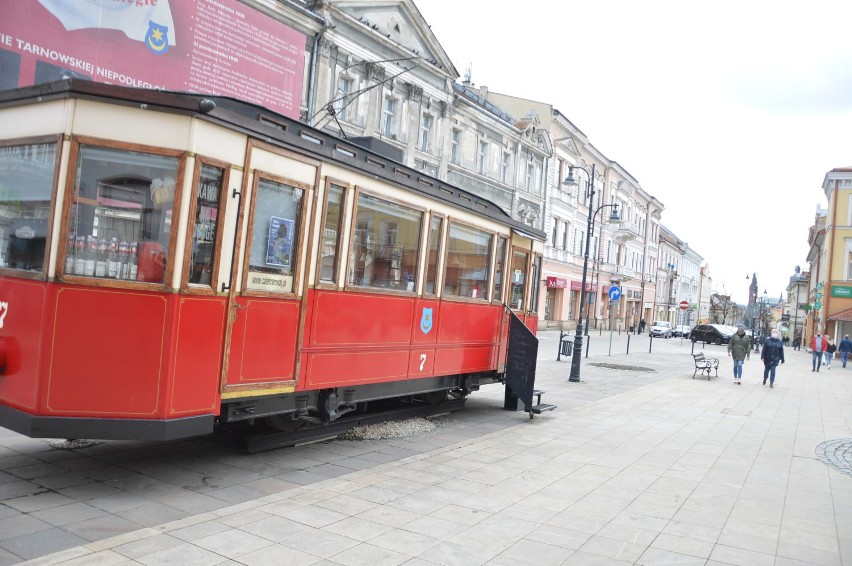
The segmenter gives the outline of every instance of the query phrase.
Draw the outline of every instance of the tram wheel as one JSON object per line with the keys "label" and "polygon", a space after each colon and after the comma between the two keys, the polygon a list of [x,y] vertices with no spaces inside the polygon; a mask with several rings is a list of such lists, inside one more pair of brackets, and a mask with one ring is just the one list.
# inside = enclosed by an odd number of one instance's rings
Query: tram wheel
{"label": "tram wheel", "polygon": [[418,395],[418,398],[424,402],[429,405],[436,405],[446,400],[448,392],[447,390],[442,390],[438,391],[434,391]]}
{"label": "tram wheel", "polygon": [[295,432],[304,428],[307,423],[303,420],[290,418],[287,414],[279,414],[266,417],[264,419],[265,424],[271,429],[278,432]]}

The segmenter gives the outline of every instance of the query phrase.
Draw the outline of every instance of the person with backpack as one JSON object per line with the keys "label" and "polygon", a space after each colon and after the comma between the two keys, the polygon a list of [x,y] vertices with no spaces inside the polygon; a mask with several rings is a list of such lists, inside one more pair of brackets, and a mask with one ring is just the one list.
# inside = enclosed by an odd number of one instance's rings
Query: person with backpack
{"label": "person with backpack", "polygon": [[830,336],[826,335],[825,339],[827,343],[826,349],[824,353],[826,370],[831,370],[831,362],[837,349],[836,345],[832,341]]}

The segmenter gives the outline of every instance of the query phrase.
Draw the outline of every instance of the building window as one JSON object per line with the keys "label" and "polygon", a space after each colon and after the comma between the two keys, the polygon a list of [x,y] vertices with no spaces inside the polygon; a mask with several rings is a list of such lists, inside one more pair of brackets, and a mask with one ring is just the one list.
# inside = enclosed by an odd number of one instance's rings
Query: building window
{"label": "building window", "polygon": [[433,122],[434,120],[431,114],[425,113],[422,116],[420,132],[420,138],[419,147],[421,151],[427,152],[431,150],[431,141]]}
{"label": "building window", "polygon": [[533,163],[528,160],[526,168],[525,189],[529,192],[533,192],[534,188],[535,178],[535,171]]}
{"label": "building window", "polygon": [[488,144],[486,141],[480,141],[478,147],[477,165],[477,169],[478,173],[482,174],[486,174],[487,168]]}
{"label": "building window", "polygon": [[564,227],[564,229],[562,233],[562,248],[563,250],[567,250],[568,237],[570,226],[566,223]]}
{"label": "building window", "polygon": [[349,107],[350,103],[350,96],[353,91],[354,83],[354,79],[341,76],[338,80],[338,88],[334,106],[337,118],[346,121],[351,119],[353,113]]}
{"label": "building window", "polygon": [[510,154],[505,151],[502,155],[501,170],[501,182],[508,184],[510,177]]}
{"label": "building window", "polygon": [[852,240],[847,240],[846,245],[846,253],[847,259],[846,274],[845,279],[848,281],[852,280]]}
{"label": "building window", "polygon": [[556,246],[559,226],[559,219],[555,217],[554,216],[554,221],[552,231],[552,238],[551,242],[554,247]]}
{"label": "building window", "polygon": [[451,133],[450,161],[450,162],[454,164],[458,164],[459,162],[460,149],[459,149],[461,138],[461,130],[453,129]]}
{"label": "building window", "polygon": [[385,97],[382,112],[382,132],[385,137],[396,139],[395,119],[397,104],[396,99],[389,97]]}

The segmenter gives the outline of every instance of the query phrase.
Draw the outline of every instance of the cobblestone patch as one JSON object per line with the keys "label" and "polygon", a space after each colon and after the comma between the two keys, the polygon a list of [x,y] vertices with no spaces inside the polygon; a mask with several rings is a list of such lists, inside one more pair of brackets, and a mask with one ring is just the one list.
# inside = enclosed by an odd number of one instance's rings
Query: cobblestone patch
{"label": "cobblestone patch", "polygon": [[819,459],[828,464],[835,467],[839,471],[844,474],[852,477],[852,438],[845,438],[826,441],[817,446],[815,452]]}

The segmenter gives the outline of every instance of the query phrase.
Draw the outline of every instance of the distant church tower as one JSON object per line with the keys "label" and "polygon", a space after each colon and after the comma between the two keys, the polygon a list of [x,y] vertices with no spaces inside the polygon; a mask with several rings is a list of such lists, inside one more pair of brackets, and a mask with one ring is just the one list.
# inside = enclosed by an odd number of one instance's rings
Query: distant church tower
{"label": "distant church tower", "polygon": [[749,299],[748,303],[749,307],[753,307],[756,303],[757,296],[758,292],[758,286],[757,282],[756,273],[753,274],[753,275],[751,284],[749,288]]}

